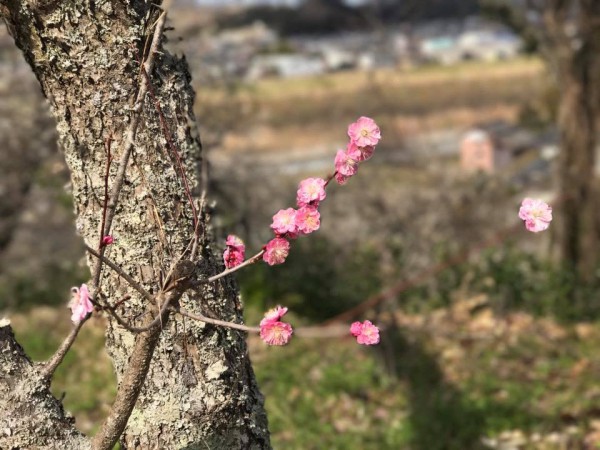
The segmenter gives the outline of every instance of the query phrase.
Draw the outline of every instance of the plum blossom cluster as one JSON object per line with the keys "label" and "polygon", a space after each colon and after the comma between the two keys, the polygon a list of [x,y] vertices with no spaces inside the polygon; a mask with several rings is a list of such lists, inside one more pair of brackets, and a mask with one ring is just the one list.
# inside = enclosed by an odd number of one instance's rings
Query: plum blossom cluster
{"label": "plum blossom cluster", "polygon": [[381,138],[381,134],[379,128],[373,119],[362,116],[348,127],[348,135],[350,139],[345,150],[338,150],[335,159],[335,179],[340,184],[345,184],[349,178],[357,173],[360,162],[370,159],[374,152],[376,146]]}
{"label": "plum blossom cluster", "polygon": [[[288,255],[290,247],[289,240],[306,235],[318,230],[320,226],[320,214],[318,209],[320,204],[326,197],[326,188],[328,181],[322,178],[306,178],[299,183],[296,198],[297,208],[289,208],[278,211],[273,217],[271,227],[276,237],[266,244],[263,259],[268,265],[282,264]],[[349,125],[347,133],[350,139],[345,150],[339,150],[335,158],[335,172],[333,176],[339,184],[343,184],[357,172],[359,163],[368,159],[373,155],[375,147],[381,138],[380,129],[372,118],[360,117],[357,121]]]}
{"label": "plum blossom cluster", "polygon": [[86,284],[82,284],[80,288],[74,287],[71,288],[71,299],[69,303],[69,306],[72,312],[71,319],[73,323],[77,323],[83,320],[88,314],[92,312],[93,306],[90,300],[88,287]]}
{"label": "plum blossom cluster", "polygon": [[373,324],[368,320],[366,320],[362,323],[357,321],[352,324],[350,328],[350,332],[353,336],[357,338],[357,344],[370,345],[378,344],[380,339],[379,334],[379,329]]}
{"label": "plum blossom cluster", "polygon": [[263,259],[268,265],[274,265],[284,263],[289,253],[290,245],[289,240],[297,238],[301,236],[307,235],[319,229],[320,225],[320,214],[318,210],[319,203],[326,198],[326,181],[321,178],[307,178],[299,183],[297,194],[297,209],[291,208],[283,209],[277,212],[273,217],[271,228],[276,236],[266,244]]}
{"label": "plum blossom cluster", "polygon": [[523,220],[528,231],[534,232],[538,232],[546,230],[552,220],[552,208],[545,202],[539,199],[525,198],[522,202],[519,212],[519,218]]}
{"label": "plum blossom cluster", "polygon": [[290,324],[285,322],[282,322],[281,319],[287,312],[289,308],[278,306],[266,312],[260,323],[260,336],[263,341],[270,345],[281,346],[287,344],[292,336],[293,330]]}
{"label": "plum blossom cluster", "polygon": [[[290,251],[290,241],[317,231],[320,227],[320,203],[326,199],[326,187],[333,178],[340,184],[345,184],[350,177],[356,174],[359,164],[371,158],[381,137],[381,132],[374,120],[363,116],[349,126],[347,132],[349,139],[345,150],[338,150],[334,161],[335,173],[327,179],[319,178],[306,178],[299,183],[296,195],[296,206],[279,210],[273,217],[270,227],[275,235],[263,248],[261,252],[252,261],[262,255],[262,260],[271,266],[284,263]],[[266,313],[260,324],[260,337],[270,345],[286,345],[292,336],[292,326],[280,320],[288,308],[278,307]],[[229,235],[226,241],[226,248],[223,255],[224,263],[227,269],[235,268],[244,262],[245,252],[245,245],[237,236]],[[352,325],[351,332],[356,336],[359,343],[369,345],[379,342],[379,329],[367,320],[364,324],[356,323]]]}

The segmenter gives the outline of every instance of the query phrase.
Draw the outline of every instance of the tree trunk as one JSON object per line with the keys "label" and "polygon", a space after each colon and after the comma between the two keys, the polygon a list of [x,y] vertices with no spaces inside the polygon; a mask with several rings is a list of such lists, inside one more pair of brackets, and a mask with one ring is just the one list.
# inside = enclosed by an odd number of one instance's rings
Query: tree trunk
{"label": "tree trunk", "polygon": [[[109,189],[115,180],[119,160],[127,143],[126,131],[133,119],[135,96],[143,79],[139,69],[159,13],[150,1],[91,0],[83,2],[59,2],[43,0],[0,0],[0,13],[39,81],[56,119],[60,145],[70,170],[78,230],[89,247],[98,247],[105,194],[104,175],[108,162],[105,140],[112,136],[111,150],[115,157],[110,166]],[[270,448],[264,404],[249,361],[244,335],[237,331],[183,319],[179,316],[165,317],[143,388],[120,441],[126,449]],[[175,262],[185,254],[194,236],[193,214],[176,160],[164,137],[165,131],[152,100],[148,98],[144,105],[132,155],[128,162],[111,232],[117,242],[105,254],[154,295],[161,290],[161,282]],[[155,70],[149,75],[154,93],[182,160],[182,165],[195,197],[201,152],[193,114],[194,95],[185,61],[162,50],[156,54]],[[225,320],[240,322],[242,310],[234,281],[227,277],[211,285],[205,285],[199,293],[185,293],[180,301],[181,307]],[[97,299],[113,304],[129,296],[118,311],[137,326],[148,321],[155,308],[105,265]],[[107,332],[107,348],[121,385],[135,346],[146,338],[150,352],[155,347],[151,332],[136,336],[111,319]],[[208,216],[203,212],[200,216],[197,267],[198,279],[222,271],[222,263],[211,252],[206,223]],[[20,424],[21,432],[37,433],[33,415]],[[71,448],[68,444],[57,446],[50,438],[39,447]],[[98,261],[90,257],[87,261],[92,269]]]}
{"label": "tree trunk", "polygon": [[76,430],[73,419],[65,414],[61,403],[53,397],[49,390],[49,385],[38,369],[27,356],[21,347],[15,340],[10,324],[6,321],[0,320],[0,411],[0,448],[5,450],[14,449],[60,448],[77,450],[89,448],[89,444],[81,432]]}
{"label": "tree trunk", "polygon": [[[600,51],[600,4],[593,0],[582,0],[573,3],[574,8],[570,9],[557,5],[549,25],[555,47],[552,53],[556,56],[561,95],[560,99],[558,123],[560,132],[561,153],[559,170],[560,194],[562,202],[562,214],[559,221],[560,250],[563,262],[574,269],[582,281],[590,281],[594,275],[598,262],[598,237],[596,185],[595,176],[597,138],[598,129],[597,124],[600,99],[600,63],[597,58]],[[566,32],[567,19],[577,26],[577,41]],[[569,10],[574,16],[568,16]]]}
{"label": "tree trunk", "polygon": [[592,103],[593,99],[589,76],[589,68],[573,65],[573,72],[564,77],[561,84],[562,94],[560,102],[559,123],[561,142],[561,153],[559,174],[560,180],[560,193],[562,200],[562,215],[558,223],[560,228],[562,260],[577,271],[581,279],[589,281],[593,276],[597,262],[598,238],[597,234],[596,215],[598,204],[595,193],[595,183],[596,119]]}

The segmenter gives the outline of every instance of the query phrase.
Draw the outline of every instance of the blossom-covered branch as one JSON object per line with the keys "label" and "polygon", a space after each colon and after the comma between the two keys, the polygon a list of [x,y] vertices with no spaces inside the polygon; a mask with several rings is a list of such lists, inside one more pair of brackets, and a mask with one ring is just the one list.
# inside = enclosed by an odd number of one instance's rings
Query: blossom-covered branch
{"label": "blossom-covered branch", "polygon": [[[335,173],[326,179],[320,178],[308,178],[300,181],[296,195],[296,208],[292,207],[280,210],[274,215],[270,227],[275,235],[262,249],[262,260],[271,266],[284,263],[291,249],[291,241],[314,232],[320,228],[320,218],[319,205],[327,198],[326,188],[331,180],[335,179],[338,184],[343,185],[356,174],[361,163],[371,158],[381,137],[381,132],[374,120],[363,116],[349,126],[347,132],[349,139],[345,149],[337,151],[334,161]],[[289,342],[293,331],[290,325],[279,320],[287,311],[287,308],[278,307],[266,315],[261,322],[260,333],[262,340],[271,345],[283,345]],[[228,235],[223,258],[227,273],[256,262],[261,253],[245,261],[245,246],[242,240],[234,235]],[[370,322],[363,326],[365,333],[354,333],[358,328],[353,324],[352,334],[357,337],[359,343],[368,345],[379,343],[378,329]]]}

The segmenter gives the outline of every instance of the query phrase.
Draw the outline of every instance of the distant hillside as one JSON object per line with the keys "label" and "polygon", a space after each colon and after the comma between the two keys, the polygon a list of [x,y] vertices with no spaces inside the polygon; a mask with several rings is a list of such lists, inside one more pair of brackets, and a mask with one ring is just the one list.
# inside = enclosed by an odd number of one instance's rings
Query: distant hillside
{"label": "distant hillside", "polygon": [[420,21],[444,18],[459,18],[479,13],[478,0],[411,0],[407,1],[391,0],[381,0],[375,5],[371,5],[354,8],[346,5],[342,0],[306,0],[298,8],[261,6],[252,7],[223,14],[217,19],[218,27],[223,28],[232,28],[250,24],[256,21],[263,21],[284,36],[299,34],[322,34],[371,29],[381,24],[391,24],[408,21]]}

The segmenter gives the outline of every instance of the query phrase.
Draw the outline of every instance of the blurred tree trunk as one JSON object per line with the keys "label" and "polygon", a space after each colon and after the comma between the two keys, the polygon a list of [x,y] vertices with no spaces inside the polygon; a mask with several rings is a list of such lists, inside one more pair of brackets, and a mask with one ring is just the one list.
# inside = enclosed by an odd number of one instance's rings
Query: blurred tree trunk
{"label": "blurred tree trunk", "polygon": [[[92,0],[81,2],[59,2],[43,0],[0,0],[0,14],[36,76],[56,118],[60,145],[70,170],[78,231],[89,247],[98,247],[103,209],[107,156],[106,139],[112,136],[109,190],[114,180],[134,113],[132,109],[141,80],[140,59],[145,57],[159,12],[151,1]],[[126,449],[211,448],[215,449],[270,448],[266,416],[248,355],[243,333],[171,316],[166,319],[157,333],[132,334],[111,319],[107,331],[107,349],[121,384],[136,342],[145,338],[154,354],[144,385],[120,441]],[[160,279],[188,248],[194,233],[193,213],[153,102],[146,98],[111,232],[118,241],[108,249],[108,256],[152,293],[160,291]],[[38,378],[35,367],[23,356],[17,364],[31,368],[31,372],[20,372],[19,378],[4,378],[13,408],[0,411],[0,429],[10,423],[10,436],[0,436],[1,448],[84,448],[83,442],[68,420],[36,400],[36,393],[48,387],[42,383],[34,389],[20,391],[29,379]],[[195,197],[202,151],[193,116],[194,95],[185,59],[174,57],[161,47],[151,74],[153,89],[182,160],[183,167]],[[204,285],[202,292],[186,293],[179,301],[184,308],[229,321],[242,322],[242,311],[236,285],[227,277],[212,285]],[[112,304],[130,295],[119,311],[138,326],[153,314],[153,307],[116,274],[105,266],[99,290],[103,300]],[[222,271],[222,262],[211,253],[206,212],[200,214],[197,273],[199,279]],[[61,443],[54,430],[65,430],[78,441]],[[7,338],[5,348],[19,348]],[[98,262],[89,256],[88,263],[92,269]],[[38,426],[47,413],[46,427]],[[13,421],[17,410],[19,421]]]}
{"label": "blurred tree trunk", "polygon": [[595,170],[598,133],[598,113],[600,109],[600,0],[525,0],[521,6],[502,0],[481,0],[484,10],[493,17],[504,22],[525,38],[530,44],[534,43],[557,80],[559,91],[558,126],[560,134],[559,187],[560,208],[557,212],[557,225],[561,258],[565,264],[574,270],[582,281],[590,281],[599,262],[598,223],[598,206]]}
{"label": "blurred tree trunk", "polygon": [[600,2],[593,0],[582,0],[564,1],[554,0],[548,2],[541,16],[547,34],[543,45],[551,62],[555,63],[560,92],[558,124],[560,133],[561,152],[559,162],[559,186],[562,203],[562,213],[558,219],[561,255],[564,262],[573,267],[584,281],[590,281],[598,263],[598,240],[596,184],[595,173],[600,93]]}

